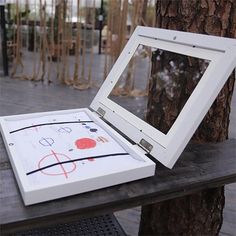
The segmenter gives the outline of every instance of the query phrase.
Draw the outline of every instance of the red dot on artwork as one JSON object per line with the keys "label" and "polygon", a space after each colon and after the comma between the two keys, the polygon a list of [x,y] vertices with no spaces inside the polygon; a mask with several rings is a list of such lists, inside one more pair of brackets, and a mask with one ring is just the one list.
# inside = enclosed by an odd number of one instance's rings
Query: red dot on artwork
{"label": "red dot on artwork", "polygon": [[78,149],[87,149],[94,148],[96,145],[96,141],[92,139],[88,138],[82,138],[77,140],[76,139],[75,145],[76,145]]}

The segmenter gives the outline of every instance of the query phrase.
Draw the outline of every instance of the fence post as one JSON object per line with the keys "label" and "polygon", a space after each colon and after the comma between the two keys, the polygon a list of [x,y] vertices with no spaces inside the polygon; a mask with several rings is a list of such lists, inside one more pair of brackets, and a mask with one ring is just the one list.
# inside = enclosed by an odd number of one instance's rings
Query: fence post
{"label": "fence post", "polygon": [[1,26],[2,42],[2,49],[3,65],[4,75],[7,76],[8,76],[8,64],[7,47],[7,41],[6,28],[5,11],[5,6],[4,1],[0,1],[0,18]]}

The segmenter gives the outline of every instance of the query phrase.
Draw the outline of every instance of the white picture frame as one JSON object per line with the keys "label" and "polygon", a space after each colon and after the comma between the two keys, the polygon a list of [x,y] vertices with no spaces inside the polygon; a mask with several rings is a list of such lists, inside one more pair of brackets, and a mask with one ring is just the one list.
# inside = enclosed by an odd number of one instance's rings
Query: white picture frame
{"label": "white picture frame", "polygon": [[[7,152],[25,205],[30,205],[72,195],[90,191],[118,184],[152,176],[155,172],[155,163],[148,158],[142,149],[132,144],[119,134],[103,121],[99,117],[96,113],[86,108],[77,109],[56,111],[26,114],[10,116],[5,116],[0,118],[1,130],[2,135]],[[67,161],[64,157],[69,154],[67,147],[62,151],[51,151],[54,147],[49,145],[46,151],[47,153],[44,158],[40,158],[42,151],[37,147],[38,143],[34,129],[39,129],[39,137],[49,138],[49,134],[48,129],[58,129],[57,125],[65,123],[68,125],[71,121],[70,117],[80,113],[85,113],[91,119],[92,123],[104,130],[113,141],[112,144],[118,144],[128,154],[124,156],[115,154],[114,159],[105,158],[99,158],[97,163],[92,163],[89,168],[83,171],[84,166],[77,166],[76,175],[70,176],[71,170],[67,174],[68,178],[63,178],[63,176],[55,176],[60,170],[50,169],[63,165],[66,170]],[[82,153],[79,158],[81,157],[90,156],[82,164],[89,166],[88,159],[93,158],[89,153],[84,156]],[[46,118],[54,121],[56,116],[57,122],[51,124],[46,122],[40,122]],[[42,171],[50,171],[53,176],[49,177],[42,175]],[[35,122],[33,126],[22,126],[21,121],[31,124],[31,120]],[[25,138],[24,132],[30,132],[32,139]],[[56,161],[51,162],[52,156],[57,156],[56,159],[61,160],[56,163]],[[74,147],[73,140],[68,136],[67,140],[71,143],[71,147]],[[49,159],[50,163],[44,164],[39,166],[39,163],[46,162],[45,158]],[[71,164],[78,162],[73,157]],[[34,154],[30,151],[24,151],[24,149],[34,150]],[[101,160],[105,163],[101,169]],[[60,117],[68,116],[68,120]],[[54,137],[54,143],[58,142]],[[107,154],[106,148],[103,154]],[[111,147],[113,152],[114,146]],[[44,127],[48,127],[47,131]],[[16,136],[20,133],[20,137]],[[60,121],[58,123],[58,116]],[[101,156],[99,152],[98,157]]]}
{"label": "white picture frame", "polygon": [[[104,113],[103,117],[132,140],[148,151],[151,155],[168,168],[172,168],[197,128],[235,67],[236,67],[236,39],[227,38],[191,33],[148,27],[138,26],[135,30],[110,72],[107,77],[101,88],[98,92],[90,107],[96,111],[100,109]],[[114,102],[108,97],[139,45],[144,45],[202,59],[209,60],[210,62],[204,74],[183,108],[178,117],[167,134],[161,132]]]}
{"label": "white picture frame", "polygon": [[[236,40],[232,39],[189,33],[146,27],[138,26],[135,30],[91,104],[90,109],[85,108],[69,110],[55,111],[0,117],[0,124],[1,132],[16,179],[25,205],[28,205],[85,192],[110,186],[143,178],[153,176],[155,172],[155,163],[148,158],[146,154],[150,154],[158,161],[167,167],[172,168],[192,136],[218,94],[236,65]],[[139,167],[135,164],[119,168],[121,169],[108,172],[101,173],[96,176],[88,173],[87,177],[82,180],[78,180],[72,179],[68,181],[45,183],[35,186],[29,183],[19,152],[19,146],[17,139],[13,136],[9,123],[19,123],[23,120],[63,115],[69,117],[73,113],[82,111],[86,113],[94,122],[105,130],[131,157],[140,161]],[[165,50],[189,56],[205,59],[211,61],[197,86],[191,95],[168,133],[164,134],[111,100],[110,101],[109,95],[129,62],[135,51],[140,44]],[[126,135],[132,142],[125,138]]]}

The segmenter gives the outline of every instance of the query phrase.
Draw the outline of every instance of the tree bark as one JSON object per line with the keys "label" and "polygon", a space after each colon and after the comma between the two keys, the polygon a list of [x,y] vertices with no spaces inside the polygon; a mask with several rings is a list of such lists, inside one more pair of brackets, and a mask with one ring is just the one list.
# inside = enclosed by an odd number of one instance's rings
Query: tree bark
{"label": "tree bark", "polygon": [[222,207],[224,204],[224,188],[213,188],[215,189],[210,189],[199,192],[199,193],[171,200],[166,201],[162,203],[149,205],[142,208],[142,213],[141,226],[139,234],[142,235],[153,235],[158,236],[171,235],[178,236],[176,235],[187,236],[194,235],[198,236],[203,235],[207,236],[214,235],[218,234],[222,224]]}
{"label": "tree bark", "polygon": [[[223,221],[224,193],[224,188],[208,189],[195,194],[142,207],[141,221],[138,235],[218,235]],[[153,55],[152,66],[152,77],[150,81],[149,90],[147,121],[164,133],[167,133],[177,117],[188,98],[197,84],[196,76],[202,69],[205,62],[190,58],[181,59],[177,56],[171,57],[169,53],[164,54],[164,59],[158,60],[158,58],[162,52],[157,50]],[[156,13],[157,19],[156,26],[162,28],[228,37],[236,37],[236,1],[232,0],[167,0],[157,0],[156,7]],[[231,76],[225,85],[207,114],[192,139],[193,142],[219,142],[228,138],[229,117],[231,100],[235,81],[234,76]],[[157,75],[165,69],[171,80],[171,87],[162,87],[159,76]],[[169,66],[171,61],[182,72],[176,75],[170,70]]]}

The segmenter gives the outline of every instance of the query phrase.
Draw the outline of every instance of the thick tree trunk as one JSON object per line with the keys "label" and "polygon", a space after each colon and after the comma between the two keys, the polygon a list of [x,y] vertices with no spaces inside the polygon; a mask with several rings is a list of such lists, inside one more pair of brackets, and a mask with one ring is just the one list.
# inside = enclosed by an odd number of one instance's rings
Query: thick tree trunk
{"label": "thick tree trunk", "polygon": [[[209,189],[202,191],[196,194],[142,207],[142,211],[139,235],[217,235],[221,227],[223,219],[222,215],[224,204],[224,188]],[[157,50],[153,55],[152,70],[152,78],[150,82],[147,121],[165,133],[166,133],[174,122],[197,83],[195,75],[200,71],[204,64],[195,59],[181,59],[177,56],[171,57],[167,52],[162,60],[157,60],[161,52]],[[214,35],[229,37],[236,37],[236,1],[232,0],[169,0],[158,0],[156,6],[157,21],[156,26],[160,28],[165,28]],[[214,103],[193,137],[192,141],[203,142],[217,142],[222,141],[228,138],[228,133],[230,106],[234,84],[234,77],[231,76]],[[168,76],[171,78],[173,86],[171,96],[166,87],[161,89],[160,80],[157,74],[166,69]],[[180,69],[184,64],[183,73],[174,76],[168,68],[170,61],[174,62],[175,66]]]}
{"label": "thick tree trunk", "polygon": [[153,235],[158,236],[171,235],[178,236],[176,235],[187,236],[194,235],[198,236],[203,235],[208,236],[213,235],[217,235],[221,227],[222,223],[222,206],[224,206],[224,192],[223,188],[216,188],[199,192],[199,193],[180,198],[175,199],[171,200],[158,204],[153,204],[142,208],[142,222],[140,230],[140,235]]}

